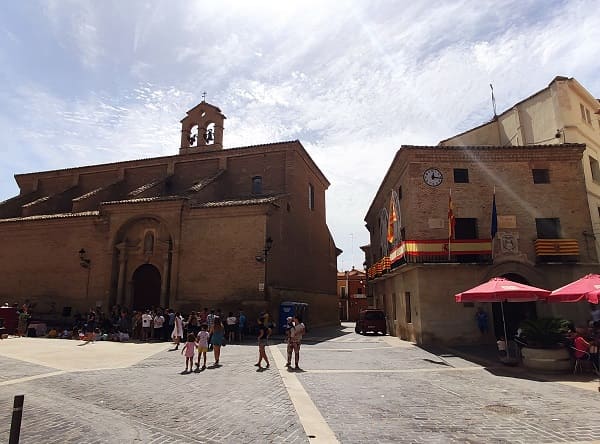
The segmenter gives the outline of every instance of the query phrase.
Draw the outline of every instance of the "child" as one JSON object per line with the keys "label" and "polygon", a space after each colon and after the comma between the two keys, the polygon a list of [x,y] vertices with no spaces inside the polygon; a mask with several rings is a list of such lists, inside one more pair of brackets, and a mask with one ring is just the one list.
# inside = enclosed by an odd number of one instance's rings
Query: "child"
{"label": "child", "polygon": [[[182,349],[182,355],[185,351],[186,363],[186,368],[183,373],[192,372],[194,354],[196,345],[194,333],[190,333],[187,338],[187,342],[184,345]],[[188,364],[189,366],[189,372],[188,369]]]}
{"label": "child", "polygon": [[203,361],[202,370],[206,369],[206,363],[208,347],[209,335],[208,330],[208,325],[204,323],[200,326],[200,330],[197,336],[197,341],[198,359],[196,365],[196,369],[199,369],[201,354],[203,357]]}

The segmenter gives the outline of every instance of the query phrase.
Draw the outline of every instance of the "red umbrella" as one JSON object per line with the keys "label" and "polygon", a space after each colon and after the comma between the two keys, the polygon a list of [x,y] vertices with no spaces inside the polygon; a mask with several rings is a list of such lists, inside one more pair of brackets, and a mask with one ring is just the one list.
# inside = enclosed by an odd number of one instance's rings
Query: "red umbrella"
{"label": "red umbrella", "polygon": [[535,301],[545,299],[550,293],[550,291],[511,281],[507,279],[499,277],[495,277],[485,283],[455,295],[456,302],[520,302]]}
{"label": "red umbrella", "polygon": [[502,315],[504,334],[506,345],[507,358],[510,360],[507,334],[504,313],[503,302],[522,302],[535,301],[546,298],[550,293],[550,291],[511,281],[507,279],[499,277],[495,277],[485,283],[455,295],[455,300],[457,303],[466,302],[500,302]]}
{"label": "red umbrella", "polygon": [[596,274],[589,274],[581,278],[553,291],[547,299],[550,302],[577,302],[584,299],[593,304],[598,304],[600,292],[600,275]]}

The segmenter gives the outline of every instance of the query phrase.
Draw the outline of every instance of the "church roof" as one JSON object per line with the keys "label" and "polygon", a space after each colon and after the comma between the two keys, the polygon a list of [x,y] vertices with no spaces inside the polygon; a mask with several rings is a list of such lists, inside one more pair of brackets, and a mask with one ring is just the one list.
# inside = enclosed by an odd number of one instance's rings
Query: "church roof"
{"label": "church roof", "polygon": [[10,222],[27,221],[43,220],[54,219],[60,219],[80,217],[99,216],[100,212],[96,210],[92,211],[88,211],[73,213],[46,214],[44,215],[36,215],[21,217],[2,219],[0,219],[0,223]]}
{"label": "church roof", "polygon": [[261,197],[242,199],[233,199],[218,201],[208,202],[192,205],[192,208],[209,208],[222,207],[237,206],[258,205],[263,204],[272,203],[280,199],[286,195],[284,193],[280,195],[265,197]]}

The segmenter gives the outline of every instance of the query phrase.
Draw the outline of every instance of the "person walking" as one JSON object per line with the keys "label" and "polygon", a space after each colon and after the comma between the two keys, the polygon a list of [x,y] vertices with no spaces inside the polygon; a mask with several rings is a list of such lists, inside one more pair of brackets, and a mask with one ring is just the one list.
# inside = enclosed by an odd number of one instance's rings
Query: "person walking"
{"label": "person walking", "polygon": [[304,324],[302,322],[302,318],[299,316],[295,316],[291,327],[289,331],[289,337],[287,351],[287,360],[286,367],[291,367],[292,351],[294,355],[295,369],[299,369],[299,356],[301,341],[306,329]]}
{"label": "person walking", "polygon": [[262,317],[258,319],[258,338],[259,357],[258,362],[254,365],[260,369],[263,358],[267,366],[264,368],[269,368],[270,364],[266,354],[266,349],[268,337],[270,336],[270,332],[268,327],[265,323],[265,318]]}
{"label": "person walking", "polygon": [[183,337],[183,321],[179,312],[178,311],[175,315],[174,320],[174,327],[171,336],[173,340],[176,345],[174,350],[178,349],[180,342]]}
{"label": "person walking", "polygon": [[237,325],[237,319],[233,314],[233,312],[229,312],[227,317],[226,320],[226,327],[227,339],[229,343],[233,343],[235,340]]}
{"label": "person walking", "polygon": [[218,366],[221,352],[221,348],[225,342],[225,336],[224,327],[220,318],[215,316],[213,326],[210,333],[210,341],[213,347],[215,360],[214,366]]}
{"label": "person walking", "polygon": [[[183,347],[181,352],[183,356],[185,352],[186,362],[186,367],[184,373],[192,372],[193,367],[193,363],[195,350],[197,345],[195,341],[195,337],[193,333],[188,333],[187,340]],[[189,365],[189,370],[187,369]]]}
{"label": "person walking", "polygon": [[209,334],[207,324],[203,323],[200,327],[200,331],[198,333],[197,338],[196,336],[197,342],[198,358],[196,364],[196,370],[199,370],[201,356],[203,357],[203,361],[202,370],[206,369],[206,364],[208,348]]}

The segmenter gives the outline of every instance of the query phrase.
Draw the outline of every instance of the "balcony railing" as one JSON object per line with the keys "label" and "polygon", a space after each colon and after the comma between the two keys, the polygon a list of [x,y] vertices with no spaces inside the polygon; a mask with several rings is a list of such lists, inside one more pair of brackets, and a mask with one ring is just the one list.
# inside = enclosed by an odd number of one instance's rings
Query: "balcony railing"
{"label": "balcony railing", "polygon": [[579,255],[579,247],[577,239],[537,239],[534,241],[535,251],[538,261],[542,261],[546,262],[555,260],[559,261],[570,260],[577,260]]}
{"label": "balcony railing", "polygon": [[386,256],[381,259],[368,269],[368,277],[373,278],[381,275],[402,264],[409,263],[454,263],[458,262],[465,263],[488,263],[492,261],[492,243],[491,239],[479,239],[457,240],[448,241],[448,239],[442,240],[407,240],[402,242]]}

